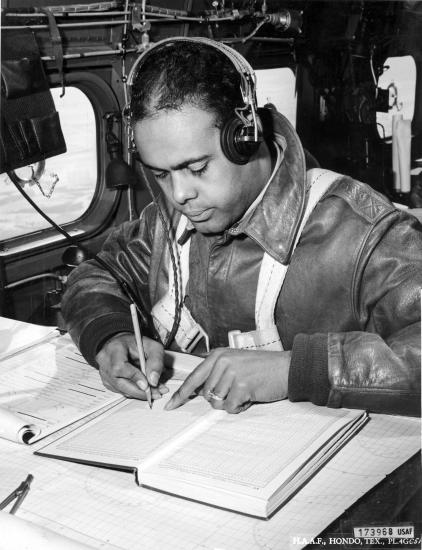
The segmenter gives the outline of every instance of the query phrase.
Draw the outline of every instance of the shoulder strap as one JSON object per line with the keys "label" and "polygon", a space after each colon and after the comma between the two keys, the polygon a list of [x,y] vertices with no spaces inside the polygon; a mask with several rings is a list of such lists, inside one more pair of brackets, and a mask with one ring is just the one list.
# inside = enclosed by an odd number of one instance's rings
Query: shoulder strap
{"label": "shoulder strap", "polygon": [[[255,310],[256,329],[265,329],[275,324],[275,306],[283,284],[288,267],[288,265],[283,265],[266,253],[264,253],[259,276],[257,290]],[[317,168],[307,171],[307,181],[308,191],[306,208],[293,245],[292,255],[293,254],[308,219],[316,205],[334,182],[341,176],[334,172]]]}

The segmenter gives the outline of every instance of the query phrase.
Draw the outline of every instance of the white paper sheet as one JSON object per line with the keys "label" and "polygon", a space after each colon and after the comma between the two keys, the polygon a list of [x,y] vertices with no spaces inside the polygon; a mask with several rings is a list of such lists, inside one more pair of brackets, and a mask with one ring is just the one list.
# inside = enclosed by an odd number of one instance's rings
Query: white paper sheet
{"label": "white paper sheet", "polygon": [[57,328],[52,326],[44,326],[27,323],[3,317],[0,317],[0,361],[12,355],[37,344],[51,339],[59,335]]}
{"label": "white paper sheet", "polygon": [[[29,349],[2,361],[0,365],[0,409],[8,411],[21,420],[23,425],[36,425],[38,433],[28,442],[32,443],[68,424],[108,404],[123,399],[120,395],[114,393],[104,388],[97,370],[88,365],[69,337],[61,337]],[[9,428],[12,423],[9,415],[8,420]],[[9,438],[16,441],[16,435]],[[3,436],[8,437],[4,431]]]}

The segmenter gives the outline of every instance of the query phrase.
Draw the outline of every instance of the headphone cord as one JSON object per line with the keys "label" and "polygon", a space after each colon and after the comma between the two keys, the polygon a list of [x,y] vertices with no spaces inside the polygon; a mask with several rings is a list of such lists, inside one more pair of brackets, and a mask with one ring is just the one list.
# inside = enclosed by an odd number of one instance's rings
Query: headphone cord
{"label": "headphone cord", "polygon": [[173,243],[170,237],[167,223],[162,208],[153,191],[147,176],[145,173],[142,163],[139,163],[143,178],[147,188],[157,209],[158,214],[163,228],[167,243],[173,268],[173,275],[175,294],[175,313],[172,327],[166,338],[164,345],[167,348],[174,340],[180,323],[181,313],[183,306],[183,296],[179,296],[179,280],[178,273],[180,269],[180,263],[179,258],[176,259],[174,252]]}

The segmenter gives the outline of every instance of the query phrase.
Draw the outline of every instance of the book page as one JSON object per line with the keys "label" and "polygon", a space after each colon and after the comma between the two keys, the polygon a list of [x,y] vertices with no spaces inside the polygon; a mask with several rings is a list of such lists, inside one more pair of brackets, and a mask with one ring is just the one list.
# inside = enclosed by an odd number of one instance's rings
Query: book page
{"label": "book page", "polygon": [[51,339],[59,335],[57,328],[52,326],[42,326],[15,320],[4,317],[0,317],[0,361],[25,349],[33,346],[37,344]]}
{"label": "book page", "polygon": [[271,513],[279,506],[285,503],[288,498],[294,493],[305,486],[316,472],[326,465],[332,458],[346,443],[350,442],[351,438],[364,426],[369,419],[368,415],[365,414],[344,426],[336,436],[334,441],[322,448],[316,453],[315,453],[294,472],[289,479],[278,488],[272,487],[274,491],[273,498],[273,504],[270,508]]}
{"label": "book page", "polygon": [[[294,404],[288,401],[257,405],[240,415],[230,415],[222,411],[214,411],[203,398],[193,399],[182,407],[167,412],[163,408],[169,396],[154,402],[154,408],[150,410],[147,403],[135,400],[123,403],[66,436],[40,449],[39,454],[122,468],[137,468],[138,482],[152,487],[255,515],[266,515],[263,511],[258,512],[246,497],[259,498],[265,502],[302,467],[307,460],[322,449],[334,435],[341,436],[341,430],[352,420],[362,415],[361,411],[319,408],[307,403]],[[216,489],[223,489],[225,497],[223,502]],[[172,393],[177,386],[176,382],[170,382]],[[235,497],[226,499],[228,491]]]}
{"label": "book page", "polygon": [[60,337],[51,342],[41,344],[2,361],[0,365],[0,409],[12,413],[27,424],[35,425],[40,432],[28,441],[31,443],[109,403],[123,399],[120,395],[109,391],[103,385],[97,370],[88,365],[69,337]]}
{"label": "book page", "polygon": [[172,439],[191,427],[198,419],[212,411],[208,403],[202,398],[191,399],[185,406],[173,411],[165,411],[164,406],[180,383],[171,381],[167,382],[170,392],[158,400],[154,400],[152,410],[145,401],[129,400],[109,410],[89,423],[60,439],[40,449],[39,454],[68,458],[84,462],[93,462],[122,467],[134,468],[147,457]]}
{"label": "book page", "polygon": [[[354,418],[361,416],[362,412],[343,409],[318,408],[308,403],[293,403],[287,400],[281,402],[256,405],[239,415],[224,415],[217,422],[210,425],[195,437],[155,464],[145,468],[141,465],[139,475],[141,482],[147,483],[154,476],[153,486],[156,487],[158,477],[163,479],[162,490],[169,480],[180,480],[181,485],[192,484],[219,488],[244,495],[261,495],[267,499],[283,482],[288,480],[313,454],[318,452],[336,434]],[[170,491],[173,485],[167,485]]]}

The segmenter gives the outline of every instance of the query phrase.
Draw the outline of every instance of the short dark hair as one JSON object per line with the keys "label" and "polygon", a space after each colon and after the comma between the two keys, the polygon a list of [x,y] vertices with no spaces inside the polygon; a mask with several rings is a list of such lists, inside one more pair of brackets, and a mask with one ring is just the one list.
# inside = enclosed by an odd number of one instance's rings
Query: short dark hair
{"label": "short dark hair", "polygon": [[177,110],[188,104],[215,113],[216,117],[216,125],[221,128],[228,119],[234,115],[234,108],[243,106],[243,101],[240,89],[240,75],[228,57],[214,47],[202,43],[188,42],[169,42],[157,47],[147,55],[133,81],[130,106],[130,116],[132,124],[153,115],[162,110]]}

